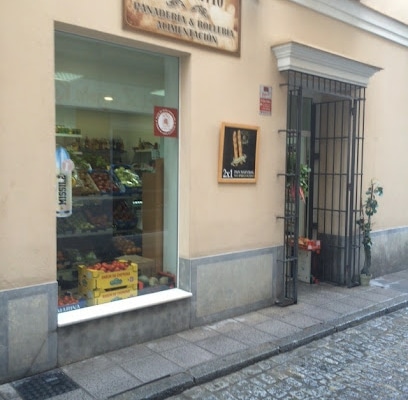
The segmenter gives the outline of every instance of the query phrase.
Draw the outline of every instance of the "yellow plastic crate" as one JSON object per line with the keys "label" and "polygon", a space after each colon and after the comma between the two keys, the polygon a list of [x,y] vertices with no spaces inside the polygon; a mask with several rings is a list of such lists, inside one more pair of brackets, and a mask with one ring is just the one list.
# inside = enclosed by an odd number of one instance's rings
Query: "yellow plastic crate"
{"label": "yellow plastic crate", "polygon": [[128,268],[126,270],[106,272],[99,270],[92,270],[83,265],[78,266],[78,281],[79,289],[93,290],[97,289],[101,290],[122,287],[126,287],[132,285],[137,285],[138,279],[138,265],[135,263],[130,263]]}
{"label": "yellow plastic crate", "polygon": [[103,304],[115,301],[126,299],[137,296],[137,285],[133,285],[131,286],[122,288],[106,290],[87,290],[83,288],[80,289],[80,293],[83,298],[85,298],[88,306],[97,305]]}

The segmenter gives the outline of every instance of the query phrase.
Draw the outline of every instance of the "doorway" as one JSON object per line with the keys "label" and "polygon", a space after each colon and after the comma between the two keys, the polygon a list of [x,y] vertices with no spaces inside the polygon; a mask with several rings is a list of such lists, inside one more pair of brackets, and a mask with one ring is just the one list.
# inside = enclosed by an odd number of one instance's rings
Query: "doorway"
{"label": "doorway", "polygon": [[[356,222],[360,214],[363,166],[364,122],[365,88],[355,85],[289,70],[287,74],[287,128],[281,131],[286,135],[286,165],[285,178],[284,235],[282,264],[283,278],[283,297],[278,303],[283,305],[296,303],[299,262],[309,262],[310,283],[319,280],[349,287],[357,285],[360,268],[360,233]],[[305,243],[313,243],[313,246],[305,247]]]}

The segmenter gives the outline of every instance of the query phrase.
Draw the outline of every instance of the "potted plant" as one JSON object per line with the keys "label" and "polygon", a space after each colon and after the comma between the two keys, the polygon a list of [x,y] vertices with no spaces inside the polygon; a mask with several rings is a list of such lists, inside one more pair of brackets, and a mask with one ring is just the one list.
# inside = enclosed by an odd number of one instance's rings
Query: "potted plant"
{"label": "potted plant", "polygon": [[305,200],[308,196],[309,192],[309,175],[311,171],[311,169],[308,165],[304,164],[300,164],[300,169],[299,186],[300,196],[303,202],[305,202]]}
{"label": "potted plant", "polygon": [[378,202],[377,197],[382,196],[383,192],[383,188],[376,180],[371,180],[368,189],[365,193],[366,197],[364,203],[361,195],[361,202],[360,217],[357,221],[357,224],[360,228],[362,236],[362,241],[364,252],[364,264],[360,274],[360,285],[368,285],[371,278],[371,260],[372,242],[371,233],[373,224],[372,219],[373,215],[377,213],[378,207]]}
{"label": "potted plant", "polygon": [[[312,169],[306,164],[300,164],[299,185],[299,198],[305,203],[308,196],[309,186],[309,175]],[[293,175],[295,172],[295,168],[296,160],[295,155],[288,156],[287,172]],[[290,194],[293,200],[295,197],[295,185],[294,178],[291,177],[289,180],[288,186],[290,189]]]}

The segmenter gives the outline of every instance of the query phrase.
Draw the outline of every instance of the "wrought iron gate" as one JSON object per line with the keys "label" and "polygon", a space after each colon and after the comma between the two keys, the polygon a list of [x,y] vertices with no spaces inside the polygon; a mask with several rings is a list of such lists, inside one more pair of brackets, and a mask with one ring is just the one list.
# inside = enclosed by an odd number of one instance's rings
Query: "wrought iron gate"
{"label": "wrought iron gate", "polygon": [[[321,250],[319,255],[313,254],[311,272],[316,278],[349,287],[357,285],[360,268],[360,232],[356,222],[360,216],[363,164],[364,122],[365,88],[350,84],[288,70],[287,128],[281,131],[286,135],[286,170],[284,174],[285,180],[284,234],[283,253],[281,260],[283,275],[283,295],[277,304],[284,305],[297,303],[297,288],[299,221],[301,154],[301,136],[305,118],[310,118],[310,143],[307,159],[310,170],[308,195],[305,200],[307,209],[307,234],[310,239],[320,240]],[[305,92],[312,100],[310,115],[305,115]]]}

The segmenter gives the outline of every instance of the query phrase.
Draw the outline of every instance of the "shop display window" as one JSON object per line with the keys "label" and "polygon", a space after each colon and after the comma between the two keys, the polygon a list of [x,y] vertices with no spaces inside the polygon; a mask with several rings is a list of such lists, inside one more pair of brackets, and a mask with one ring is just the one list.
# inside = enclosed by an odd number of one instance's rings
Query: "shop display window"
{"label": "shop display window", "polygon": [[178,58],[142,51],[119,45],[58,32],[55,35],[56,146],[56,170],[57,253],[56,268],[59,291],[58,311],[64,312],[171,289],[177,286],[178,246],[177,238],[178,182],[178,138],[154,136],[154,107],[178,107]]}

